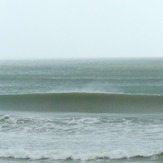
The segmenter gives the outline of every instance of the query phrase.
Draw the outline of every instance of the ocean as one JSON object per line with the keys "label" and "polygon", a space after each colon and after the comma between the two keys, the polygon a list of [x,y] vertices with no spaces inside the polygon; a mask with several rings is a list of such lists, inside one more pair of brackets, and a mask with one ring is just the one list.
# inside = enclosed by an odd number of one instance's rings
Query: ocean
{"label": "ocean", "polygon": [[163,59],[159,58],[139,59],[125,59],[81,59],[49,60],[26,60],[0,61],[0,162],[7,163],[163,163]]}

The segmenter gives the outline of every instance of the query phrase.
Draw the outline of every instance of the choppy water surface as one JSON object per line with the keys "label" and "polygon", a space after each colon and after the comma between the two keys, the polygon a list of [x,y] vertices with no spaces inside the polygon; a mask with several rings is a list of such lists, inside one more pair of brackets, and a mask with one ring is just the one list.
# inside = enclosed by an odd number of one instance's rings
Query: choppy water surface
{"label": "choppy water surface", "polygon": [[3,114],[0,115],[0,134],[1,138],[0,145],[1,146],[0,153],[0,158],[15,158],[50,161],[63,161],[67,160],[76,161],[93,161],[122,159],[126,159],[138,157],[153,159],[161,157],[163,150],[163,117],[159,115],[126,115],[108,114],[60,113],[36,113],[32,114],[30,113],[26,114],[18,112],[13,113]]}
{"label": "choppy water surface", "polygon": [[86,60],[70,60],[32,61],[0,61],[0,94],[22,94],[45,93],[72,92],[114,93],[133,94],[163,94],[163,59],[128,59],[116,60],[110,59],[101,60],[103,59]]}

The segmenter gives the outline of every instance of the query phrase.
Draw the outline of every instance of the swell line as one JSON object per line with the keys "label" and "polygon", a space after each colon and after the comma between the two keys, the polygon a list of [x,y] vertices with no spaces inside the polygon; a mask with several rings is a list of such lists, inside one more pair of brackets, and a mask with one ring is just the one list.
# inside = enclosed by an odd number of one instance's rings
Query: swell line
{"label": "swell line", "polygon": [[31,110],[32,111],[42,111],[69,112],[95,112],[99,113],[103,112],[114,113],[127,113],[159,113],[163,112],[163,96],[161,95],[138,95],[118,94],[96,93],[76,93],[71,92],[73,93],[56,93],[38,94],[34,94],[12,95],[0,95],[0,109],[18,110],[27,111]]}

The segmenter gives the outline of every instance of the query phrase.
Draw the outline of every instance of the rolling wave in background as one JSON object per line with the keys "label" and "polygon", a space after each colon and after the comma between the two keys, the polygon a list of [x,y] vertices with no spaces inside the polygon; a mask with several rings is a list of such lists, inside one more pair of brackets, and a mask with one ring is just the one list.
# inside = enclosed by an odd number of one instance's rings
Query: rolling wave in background
{"label": "rolling wave in background", "polygon": [[102,113],[104,112],[109,113],[163,113],[163,96],[161,95],[136,95],[118,94],[84,93],[53,93],[49,94],[39,94],[5,95],[0,95],[0,109],[4,110],[8,110],[31,111],[42,111],[47,112],[45,111],[64,112],[79,112]]}

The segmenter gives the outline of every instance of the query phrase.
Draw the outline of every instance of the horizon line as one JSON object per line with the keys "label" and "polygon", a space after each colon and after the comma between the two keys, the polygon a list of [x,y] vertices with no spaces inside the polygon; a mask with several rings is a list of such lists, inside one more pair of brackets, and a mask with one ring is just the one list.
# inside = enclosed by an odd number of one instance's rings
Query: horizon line
{"label": "horizon line", "polygon": [[3,58],[1,59],[0,57],[0,61],[16,61],[21,60],[19,61],[25,60],[23,61],[28,60],[26,61],[30,60],[28,61],[35,60],[80,60],[95,59],[116,59],[114,60],[121,59],[163,59],[163,57],[55,57],[57,58],[53,57],[52,58],[48,57],[50,58],[9,58],[11,59],[7,58]]}

